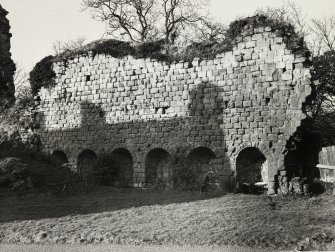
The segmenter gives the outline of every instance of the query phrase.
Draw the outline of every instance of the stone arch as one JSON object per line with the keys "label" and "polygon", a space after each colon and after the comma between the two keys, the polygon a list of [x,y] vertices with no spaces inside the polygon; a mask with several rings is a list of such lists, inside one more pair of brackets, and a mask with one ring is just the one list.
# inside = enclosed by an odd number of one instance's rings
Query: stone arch
{"label": "stone arch", "polygon": [[155,148],[150,150],[147,154],[145,162],[145,183],[148,184],[153,184],[157,182],[170,182],[172,179],[172,168],[170,164],[171,160],[171,155],[165,149],[159,148]]}
{"label": "stone arch", "polygon": [[140,155],[139,162],[141,162],[145,163],[147,158],[148,154],[155,149],[162,149],[169,153],[172,157],[175,153],[176,148],[171,148],[173,147],[167,148],[163,146],[165,145],[161,144],[152,144],[152,145],[145,147],[144,147],[142,152],[140,152]]}
{"label": "stone arch", "polygon": [[112,176],[110,181],[111,185],[123,187],[129,186],[133,185],[133,157],[131,153],[125,148],[116,148],[111,154],[112,162],[113,162],[115,166],[115,170],[113,171]]}
{"label": "stone arch", "polygon": [[237,182],[242,183],[250,183],[255,184],[253,183],[264,181],[268,181],[268,165],[267,160],[265,156],[258,148],[254,147],[248,147],[241,150],[238,154],[236,160],[236,178]]}
{"label": "stone arch", "polygon": [[213,165],[213,161],[218,158],[217,157],[214,152],[210,149],[206,147],[198,147],[190,151],[187,157],[187,162],[191,169],[193,169],[197,174],[196,183],[199,184],[203,184],[208,174],[208,172],[214,169]]}
{"label": "stone arch", "polygon": [[240,144],[242,145],[237,146],[235,153],[236,153],[235,155],[236,157],[243,151],[247,148],[253,148],[257,149],[264,155],[267,160],[270,159],[271,159],[271,154],[270,149],[261,142],[249,143],[251,142],[247,142],[245,143]]}
{"label": "stone arch", "polygon": [[232,156],[230,157],[230,161],[236,172],[237,157],[238,157],[241,152],[248,148],[254,148],[259,150],[265,157],[268,162],[272,162],[272,155],[269,148],[265,146],[264,145],[264,144],[258,142],[256,143],[245,142],[238,146],[236,146]]}
{"label": "stone arch", "polygon": [[61,165],[65,164],[69,162],[68,158],[64,151],[60,150],[55,150],[51,155],[51,157],[50,155],[52,161],[56,164],[60,166]]}
{"label": "stone arch", "polygon": [[203,148],[207,149],[214,154],[216,158],[223,157],[223,154],[224,148],[220,147],[219,148],[214,146],[209,142],[207,143],[197,144],[189,146],[188,147],[185,153],[186,158],[187,157],[191,154],[190,153],[197,149],[199,149]]}
{"label": "stone arch", "polygon": [[87,149],[84,149],[78,156],[77,161],[77,165],[78,171],[81,177],[87,182],[88,182],[92,183],[94,180],[95,179],[93,175],[94,174],[97,162],[97,156],[95,152],[91,150]]}

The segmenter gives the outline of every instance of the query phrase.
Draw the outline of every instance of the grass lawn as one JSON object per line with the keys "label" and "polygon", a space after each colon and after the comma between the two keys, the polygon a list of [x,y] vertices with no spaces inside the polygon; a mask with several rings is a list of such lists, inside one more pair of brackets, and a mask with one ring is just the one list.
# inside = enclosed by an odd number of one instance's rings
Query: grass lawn
{"label": "grass lawn", "polygon": [[293,249],[301,241],[308,237],[328,235],[331,239],[335,237],[335,197],[325,195],[314,198],[272,197],[274,203],[270,204],[270,198],[266,196],[189,192],[171,192],[136,189],[117,189],[109,187],[99,187],[84,191],[80,190],[53,195],[40,194],[24,196],[2,196],[0,200],[0,243],[77,244],[115,244],[138,245],[160,245],[215,246],[236,245],[244,247],[279,249]]}
{"label": "grass lawn", "polygon": [[66,251],[77,252],[158,252],[156,251],[163,252],[268,252],[267,248],[262,250],[263,249],[244,248],[236,246],[207,246],[182,246],[160,245],[116,245],[112,244],[104,245],[99,244],[81,245],[54,244],[38,245],[30,245],[4,244],[0,244],[0,251],[3,252],[62,252]]}

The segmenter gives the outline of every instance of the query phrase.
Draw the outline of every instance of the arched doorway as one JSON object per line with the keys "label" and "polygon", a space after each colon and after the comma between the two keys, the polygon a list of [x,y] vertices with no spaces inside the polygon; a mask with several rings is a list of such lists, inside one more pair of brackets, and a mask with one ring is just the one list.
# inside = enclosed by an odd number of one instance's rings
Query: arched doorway
{"label": "arched doorway", "polygon": [[95,167],[97,163],[97,157],[94,151],[90,150],[84,150],[84,151],[80,153],[78,157],[78,161],[77,165],[78,167],[78,171],[80,175],[85,183],[90,183],[94,182],[95,178],[94,175]]}
{"label": "arched doorway", "polygon": [[267,173],[267,166],[266,157],[262,154],[258,148],[253,147],[249,147],[242,150],[239,154],[236,160],[236,178],[237,182],[241,183],[254,184],[258,182],[266,181]]}
{"label": "arched doorway", "polygon": [[303,175],[303,164],[302,160],[301,155],[298,151],[294,150],[296,151],[289,151],[285,156],[284,161],[285,169],[287,173],[288,178],[291,179],[294,177],[302,177]]}
{"label": "arched doorway", "polygon": [[133,159],[131,154],[127,149],[123,148],[120,148],[113,151],[111,157],[112,155],[112,160],[114,167],[112,172],[110,181],[111,185],[116,186],[124,187],[127,186],[131,186],[133,183]]}
{"label": "arched doorway", "polygon": [[159,148],[158,148],[151,150],[147,155],[145,165],[145,170],[146,178],[145,180],[147,184],[153,184],[159,182],[168,182],[172,180],[172,171],[170,163],[170,155],[166,150]]}
{"label": "arched doorway", "polygon": [[66,155],[63,151],[57,150],[52,153],[51,158],[52,162],[59,166],[63,165],[64,164],[68,163],[68,159]]}
{"label": "arched doorway", "polygon": [[204,147],[199,147],[194,149],[189,153],[189,154],[187,158],[187,163],[196,174],[196,176],[195,180],[198,185],[202,185],[205,181],[209,171],[213,170],[212,163],[213,160],[217,158],[213,151],[208,148]]}

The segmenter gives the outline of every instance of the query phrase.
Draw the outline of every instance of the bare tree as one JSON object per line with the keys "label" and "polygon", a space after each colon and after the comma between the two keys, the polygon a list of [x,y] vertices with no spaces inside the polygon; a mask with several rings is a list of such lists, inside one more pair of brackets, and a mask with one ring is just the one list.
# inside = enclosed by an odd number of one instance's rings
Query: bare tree
{"label": "bare tree", "polygon": [[312,23],[313,23],[312,29],[315,34],[315,37],[319,39],[315,40],[318,42],[319,49],[319,53],[323,53],[327,51],[334,51],[335,49],[335,16],[328,17],[330,18],[325,17],[317,19],[312,19]]}
{"label": "bare tree", "polygon": [[200,10],[204,9],[205,3],[210,0],[82,0],[83,10],[90,10],[94,19],[107,23],[107,33],[115,37],[135,42],[140,42],[156,40],[162,38],[168,43],[173,44],[178,36],[187,25],[197,22],[201,20]]}
{"label": "bare tree", "polygon": [[258,9],[256,10],[256,14],[262,14],[272,19],[277,20],[282,22],[286,22],[291,24],[294,25],[296,32],[300,35],[304,37],[306,37],[310,32],[310,27],[307,21],[307,16],[302,13],[301,9],[296,3],[291,0],[290,1],[284,2],[282,6],[278,7],[268,7],[264,9]]}
{"label": "bare tree", "polygon": [[27,72],[26,72],[24,68],[19,62],[15,62],[16,68],[16,69],[14,73],[13,80],[14,80],[14,84],[16,92],[25,86],[29,86],[29,76]]}
{"label": "bare tree", "polygon": [[16,104],[24,108],[26,108],[33,104],[33,97],[32,92],[30,86],[26,86],[26,85],[16,91]]}
{"label": "bare tree", "polygon": [[16,68],[13,77],[14,82],[15,90],[16,103],[24,107],[28,106],[32,101],[32,95],[30,86],[29,81],[29,75],[25,70],[25,69],[19,62],[15,62]]}
{"label": "bare tree", "polygon": [[155,37],[158,31],[155,26],[155,24],[159,17],[158,13],[155,6],[155,0],[82,0],[83,11],[88,9],[91,11],[93,19],[100,21],[106,22],[107,26],[106,30],[109,35],[113,35],[115,37],[137,42],[141,42],[147,40],[151,37]]}
{"label": "bare tree", "polygon": [[192,24],[189,24],[186,30],[178,34],[178,37],[176,43],[181,45],[185,45],[189,43],[196,42],[221,42],[224,40],[227,27],[222,23],[217,21],[210,17],[203,18],[197,22]]}
{"label": "bare tree", "polygon": [[225,37],[225,33],[227,29],[227,27],[220,22],[218,22],[212,19],[208,18],[209,19],[204,19],[201,21],[201,25],[198,26],[197,37],[201,38],[201,40],[216,41],[222,41]]}
{"label": "bare tree", "polygon": [[174,44],[176,39],[187,26],[192,26],[197,23],[201,21],[205,20],[205,15],[200,15],[200,11],[209,1],[201,0],[196,1],[192,0],[162,0],[162,14],[164,18],[164,33],[165,41],[169,44]]}
{"label": "bare tree", "polygon": [[59,40],[57,40],[53,43],[52,48],[53,50],[55,55],[58,55],[62,53],[63,52],[62,45],[63,42]]}
{"label": "bare tree", "polygon": [[56,55],[58,55],[67,50],[72,50],[77,49],[83,46],[85,42],[86,38],[82,36],[76,39],[67,41],[68,42],[63,42],[58,40],[53,43],[52,47],[55,54]]}

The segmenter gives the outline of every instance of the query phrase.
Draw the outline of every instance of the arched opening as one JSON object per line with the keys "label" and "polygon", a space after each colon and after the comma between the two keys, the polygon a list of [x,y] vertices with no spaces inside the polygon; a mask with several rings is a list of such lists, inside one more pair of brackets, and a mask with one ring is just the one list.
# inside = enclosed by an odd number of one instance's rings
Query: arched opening
{"label": "arched opening", "polygon": [[213,170],[212,163],[213,160],[217,158],[213,151],[208,148],[204,147],[199,147],[194,149],[189,153],[189,154],[187,158],[188,164],[192,170],[196,173],[196,180],[195,178],[196,183],[200,185],[204,184],[204,183],[209,172]]}
{"label": "arched opening", "polygon": [[84,150],[84,151],[80,153],[78,157],[78,161],[77,165],[78,167],[78,171],[85,183],[91,183],[93,182],[95,178],[94,175],[95,167],[97,163],[97,157],[94,151],[88,150]]}
{"label": "arched opening", "polygon": [[166,150],[159,148],[150,151],[147,155],[146,161],[145,164],[145,170],[146,178],[145,180],[147,184],[152,184],[162,182],[170,182],[172,179],[172,171],[170,163],[170,155]]}
{"label": "arched opening", "polygon": [[128,150],[123,148],[115,149],[112,153],[113,170],[111,173],[110,184],[114,186],[121,186],[119,187],[131,186],[133,181],[133,159],[131,154]]}
{"label": "arched opening", "polygon": [[266,181],[267,171],[266,158],[257,148],[249,147],[242,150],[239,154],[236,160],[236,179],[238,183],[254,184],[258,182]]}
{"label": "arched opening", "polygon": [[322,141],[320,137],[321,136],[310,134],[302,136],[302,140],[298,145],[298,150],[301,154],[302,158],[303,172],[299,175],[308,178],[320,178],[320,173],[319,169],[316,168],[316,165],[319,164],[319,152],[321,151],[322,147]]}
{"label": "arched opening", "polygon": [[303,164],[301,156],[301,155],[302,154],[295,150],[296,151],[289,151],[285,156],[284,161],[285,169],[287,173],[288,178],[291,179],[294,177],[302,177],[303,175]]}
{"label": "arched opening", "polygon": [[57,150],[52,153],[51,158],[52,162],[59,166],[63,165],[64,164],[68,163],[68,159],[65,153],[62,151]]}

